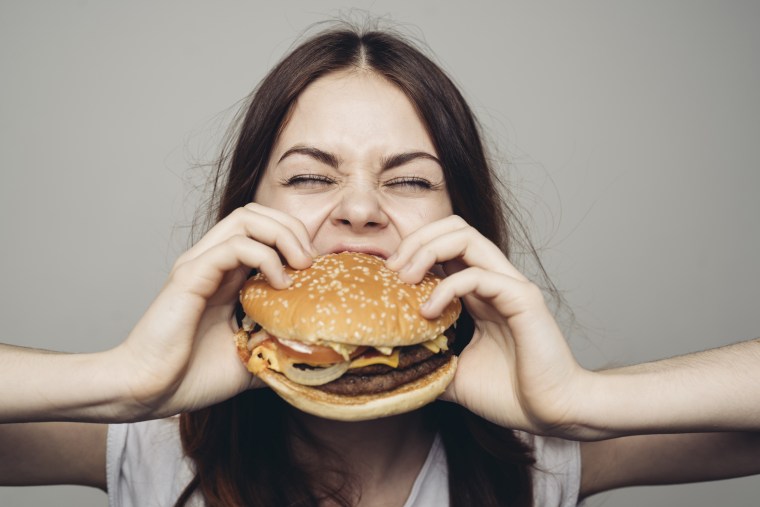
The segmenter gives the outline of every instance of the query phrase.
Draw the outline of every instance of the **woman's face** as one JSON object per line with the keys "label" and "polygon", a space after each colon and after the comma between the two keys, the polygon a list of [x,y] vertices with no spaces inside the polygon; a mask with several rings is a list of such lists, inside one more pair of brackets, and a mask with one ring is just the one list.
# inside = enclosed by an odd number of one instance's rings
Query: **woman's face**
{"label": "woman's face", "polygon": [[304,223],[319,254],[347,250],[370,252],[386,257],[394,252],[401,239],[422,225],[452,214],[452,209],[441,166],[432,143],[414,108],[402,91],[384,78],[367,71],[356,70],[334,73],[320,78],[307,87],[299,97],[274,148],[266,170],[254,198],[257,203],[289,213]]}

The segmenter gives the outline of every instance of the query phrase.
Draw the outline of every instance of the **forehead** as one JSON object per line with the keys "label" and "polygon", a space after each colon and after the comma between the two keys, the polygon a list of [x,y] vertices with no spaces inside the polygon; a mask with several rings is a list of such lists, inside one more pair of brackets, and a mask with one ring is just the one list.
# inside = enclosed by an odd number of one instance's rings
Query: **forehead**
{"label": "forehead", "polygon": [[436,154],[430,137],[413,104],[399,87],[375,72],[357,69],[329,74],[316,80],[307,87],[296,100],[277,142],[275,153],[281,153],[296,144],[312,145],[340,152],[348,156],[366,154],[370,151],[424,150]]}

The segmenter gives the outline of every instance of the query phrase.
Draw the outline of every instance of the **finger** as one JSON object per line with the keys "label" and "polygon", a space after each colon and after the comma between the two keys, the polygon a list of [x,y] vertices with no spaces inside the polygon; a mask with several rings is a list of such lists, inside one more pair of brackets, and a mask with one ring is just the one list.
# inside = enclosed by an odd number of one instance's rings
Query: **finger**
{"label": "finger", "polygon": [[[482,334],[476,336],[459,355],[457,370],[453,380],[439,399],[459,403],[466,402],[467,398],[472,398],[473,392],[477,395],[484,394],[479,384],[482,379],[481,374],[487,371],[488,383],[499,385],[503,393],[510,393],[511,376],[507,373],[514,371],[514,349],[510,346],[504,346],[493,340],[482,340]],[[503,364],[494,366],[494,362]]]}
{"label": "finger", "polygon": [[[534,284],[477,268],[469,268],[444,279],[433,291],[427,303],[421,307],[420,312],[426,318],[433,319],[440,315],[447,304],[455,297],[464,298],[466,304],[472,305],[471,298],[475,298],[479,304],[486,305],[493,310],[495,318],[487,317],[485,322],[476,323],[476,327],[483,329],[491,325],[495,326],[489,335],[495,336],[499,334],[510,339],[514,343],[516,353],[525,357],[542,358],[538,363],[523,363],[537,365],[541,369],[550,364],[575,364],[570,350],[556,321],[546,305],[541,289]],[[505,325],[508,327],[501,332],[495,330]],[[487,312],[479,312],[482,317]]]}
{"label": "finger", "polygon": [[269,246],[279,251],[291,266],[300,269],[310,266],[313,259],[310,243],[303,224],[293,218],[289,219],[289,224],[285,225],[280,221],[288,216],[280,212],[275,216],[259,213],[247,208],[238,208],[213,228],[194,246],[178,259],[177,264],[181,264],[197,257],[210,249],[232,237],[242,235]]}
{"label": "finger", "polygon": [[[523,281],[528,281],[509,261],[498,247],[474,228],[470,226],[455,229],[433,237],[424,243],[418,243],[416,250],[412,252],[407,262],[399,271],[399,275],[402,281],[409,283],[418,283],[435,263],[443,263],[445,271],[449,274],[456,273],[469,266],[481,268],[510,276]],[[410,255],[408,249],[405,255]]]}
{"label": "finger", "polygon": [[473,295],[479,299],[486,301],[496,308],[501,315],[509,319],[545,306],[543,296],[537,286],[527,281],[499,273],[492,272],[479,267],[470,267],[443,279],[433,291],[428,300],[420,309],[421,313],[425,318],[432,319],[437,318],[454,297],[462,297]]}
{"label": "finger", "polygon": [[226,274],[242,266],[257,269],[264,275],[272,286],[279,289],[287,288],[293,281],[285,274],[284,268],[277,252],[270,247],[244,236],[234,236],[212,247],[195,258],[180,265],[172,275],[172,280],[183,288],[208,300],[219,288],[223,281]]}
{"label": "finger", "polygon": [[311,237],[306,227],[302,221],[291,215],[282,211],[265,206],[253,202],[246,205],[245,208],[251,211],[273,218],[287,227],[294,233],[301,243],[305,250],[315,256],[319,253],[311,241]]}
{"label": "finger", "polygon": [[468,225],[462,218],[456,215],[452,215],[445,218],[424,225],[407,236],[402,240],[397,249],[386,261],[386,266],[390,269],[397,271],[404,267],[419,248],[434,238],[455,230],[466,228]]}
{"label": "finger", "polygon": [[398,272],[402,281],[409,283],[418,283],[434,264],[455,261],[458,267],[446,271],[451,272],[461,271],[462,266],[477,266],[504,273],[508,270],[508,263],[500,250],[471,227],[450,232],[437,237],[422,245],[417,249],[404,267]]}
{"label": "finger", "polygon": [[306,228],[299,220],[283,212],[253,203],[250,203],[244,207],[235,210],[221,221],[206,234],[193,249],[200,253],[234,235],[244,234],[258,241],[274,246],[277,240],[289,242],[295,240],[305,254],[309,254],[313,248]]}

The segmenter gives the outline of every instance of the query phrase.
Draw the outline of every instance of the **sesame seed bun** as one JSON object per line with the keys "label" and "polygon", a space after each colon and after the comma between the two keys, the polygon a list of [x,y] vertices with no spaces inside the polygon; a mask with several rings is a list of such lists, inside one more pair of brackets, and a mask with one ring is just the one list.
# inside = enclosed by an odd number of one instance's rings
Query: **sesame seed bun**
{"label": "sesame seed bun", "polygon": [[[401,282],[396,272],[387,269],[382,258],[362,253],[344,252],[317,257],[310,268],[302,270],[285,269],[294,282],[289,288],[281,290],[272,288],[261,273],[249,279],[242,289],[240,298],[245,314],[264,329],[257,334],[265,333],[276,338],[275,342],[290,340],[318,346],[340,344],[369,350],[373,347],[395,350],[396,365],[378,373],[342,370],[346,377],[324,380],[332,385],[350,377],[351,386],[340,391],[324,389],[328,386],[310,384],[294,373],[292,359],[275,359],[264,355],[265,342],[258,346],[246,346],[246,334],[237,339],[239,353],[247,368],[294,407],[317,416],[338,420],[355,421],[389,416],[414,410],[433,401],[443,392],[454,377],[457,361],[444,344],[439,352],[427,352],[426,364],[403,362],[400,358],[415,355],[404,351],[428,347],[456,322],[461,310],[461,302],[455,298],[438,319],[427,320],[418,311],[441,279],[432,273],[427,273],[421,283],[412,285]],[[291,366],[282,370],[282,361]]]}
{"label": "sesame seed bun", "polygon": [[256,275],[246,282],[241,293],[241,302],[247,315],[275,336],[310,343],[329,341],[353,345],[382,346],[397,346],[421,343],[436,337],[455,322],[461,310],[461,304],[457,298],[449,304],[439,318],[430,321],[420,315],[419,309],[441,279],[429,272],[419,284],[411,285],[400,281],[397,273],[386,268],[381,258],[364,253],[344,252],[318,257],[310,268],[303,270],[285,269],[294,282],[289,288],[282,290],[273,289],[262,275]]}

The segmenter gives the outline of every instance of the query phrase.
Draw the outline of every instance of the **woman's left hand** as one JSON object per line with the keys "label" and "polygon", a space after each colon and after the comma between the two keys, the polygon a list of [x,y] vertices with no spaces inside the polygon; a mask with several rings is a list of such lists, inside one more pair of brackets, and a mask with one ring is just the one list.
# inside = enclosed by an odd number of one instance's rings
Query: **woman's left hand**
{"label": "woman's left hand", "polygon": [[447,276],[434,291],[420,312],[427,318],[437,318],[453,297],[460,297],[474,320],[475,327],[471,342],[460,355],[456,376],[441,399],[455,402],[501,426],[543,434],[580,438],[593,438],[581,424],[578,412],[589,375],[575,360],[544,300],[542,292],[512,265],[498,247],[458,216],[451,216],[422,227],[404,239],[395,254],[388,259],[387,267],[398,271],[403,282],[416,283],[436,264],[441,264]]}

